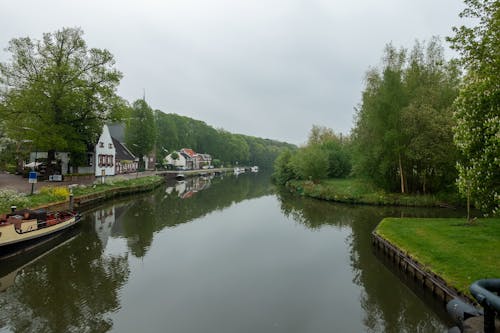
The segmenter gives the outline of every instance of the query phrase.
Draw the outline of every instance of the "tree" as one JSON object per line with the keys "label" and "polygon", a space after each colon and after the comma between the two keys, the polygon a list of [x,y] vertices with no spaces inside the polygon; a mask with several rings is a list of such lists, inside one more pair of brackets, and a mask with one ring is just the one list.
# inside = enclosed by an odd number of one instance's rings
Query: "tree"
{"label": "tree", "polygon": [[455,36],[447,38],[453,48],[461,54],[461,61],[467,71],[458,97],[455,102],[455,117],[457,124],[454,129],[455,133],[454,139],[463,156],[458,165],[459,176],[458,181],[460,192],[464,195],[469,195],[474,199],[476,206],[486,213],[500,214],[500,88],[498,78],[500,71],[500,2],[491,0],[465,0],[467,7],[459,16],[471,18],[478,22],[475,27],[462,26],[453,28]]}
{"label": "tree", "polygon": [[55,151],[84,152],[89,144],[95,144],[105,121],[120,119],[123,102],[115,93],[122,74],[113,67],[115,62],[111,53],[105,49],[88,48],[83,38],[83,31],[79,28],[64,28],[53,33],[45,33],[42,40],[35,40],[28,37],[11,39],[7,50],[12,56],[10,62],[0,64],[0,114],[5,123],[8,136],[16,141],[32,140],[38,150],[47,150],[49,154],[49,162],[55,159]]}
{"label": "tree", "polygon": [[292,156],[290,162],[295,175],[300,179],[316,181],[327,178],[329,164],[328,157],[321,148],[319,145],[312,145],[310,146],[302,147]]}
{"label": "tree", "polygon": [[453,186],[456,173],[454,165],[457,157],[456,149],[453,143],[452,130],[454,123],[452,116],[452,104],[457,95],[460,73],[456,63],[445,61],[441,44],[437,38],[433,38],[426,44],[417,42],[409,54],[406,50],[396,51],[391,45],[386,48],[382,70],[372,69],[367,74],[366,85],[362,97],[362,103],[357,113],[356,125],[353,132],[354,144],[354,172],[358,175],[366,177],[386,190],[395,191],[399,188],[400,192],[436,192]]}
{"label": "tree", "polygon": [[143,157],[152,152],[155,145],[156,131],[154,114],[151,108],[142,98],[133,103],[129,118],[125,130],[125,141],[130,150],[139,158],[139,167],[140,169],[144,168]]}

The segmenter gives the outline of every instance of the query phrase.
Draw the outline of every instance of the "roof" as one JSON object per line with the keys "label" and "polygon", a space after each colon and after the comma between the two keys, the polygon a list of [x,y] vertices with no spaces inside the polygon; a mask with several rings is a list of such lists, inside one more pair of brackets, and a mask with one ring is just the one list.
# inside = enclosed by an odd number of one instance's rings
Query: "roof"
{"label": "roof", "polygon": [[116,138],[112,137],[113,145],[114,145],[116,150],[115,159],[118,160],[134,160],[135,156],[126,148],[126,146],[119,142]]}
{"label": "roof", "polygon": [[125,124],[123,123],[113,123],[107,125],[109,129],[110,135],[114,138],[115,138],[120,142],[124,142],[125,140]]}
{"label": "roof", "polygon": [[190,156],[191,157],[193,157],[197,154],[194,151],[194,150],[186,148],[182,148],[184,149],[181,149],[181,154],[182,152]]}

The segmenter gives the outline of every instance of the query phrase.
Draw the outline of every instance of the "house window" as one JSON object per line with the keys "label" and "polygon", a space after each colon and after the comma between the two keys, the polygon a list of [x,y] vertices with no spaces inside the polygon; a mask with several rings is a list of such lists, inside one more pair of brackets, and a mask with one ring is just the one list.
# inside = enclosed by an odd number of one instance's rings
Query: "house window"
{"label": "house window", "polygon": [[99,146],[100,148],[104,148],[104,142],[99,142]]}
{"label": "house window", "polygon": [[109,143],[108,148],[110,149],[114,148],[113,147],[112,143]]}

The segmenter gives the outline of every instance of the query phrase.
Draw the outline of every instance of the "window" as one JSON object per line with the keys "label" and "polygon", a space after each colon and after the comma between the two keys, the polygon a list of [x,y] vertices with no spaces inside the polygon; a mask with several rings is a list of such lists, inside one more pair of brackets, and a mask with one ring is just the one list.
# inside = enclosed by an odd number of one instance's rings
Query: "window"
{"label": "window", "polygon": [[104,143],[103,142],[99,142],[99,146],[100,148],[104,148]]}
{"label": "window", "polygon": [[108,148],[110,149],[114,148],[113,147],[112,143],[109,143]]}

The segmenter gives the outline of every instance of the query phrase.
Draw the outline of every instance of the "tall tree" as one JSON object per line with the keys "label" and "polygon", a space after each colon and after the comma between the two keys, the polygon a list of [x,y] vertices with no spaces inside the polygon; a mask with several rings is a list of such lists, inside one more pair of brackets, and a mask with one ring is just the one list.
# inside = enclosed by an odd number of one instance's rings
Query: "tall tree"
{"label": "tall tree", "polygon": [[38,150],[43,149],[49,151],[49,160],[54,160],[56,151],[84,152],[88,144],[95,143],[105,121],[118,119],[124,102],[116,96],[116,88],[122,76],[120,72],[114,68],[115,61],[111,53],[104,49],[88,48],[83,38],[83,31],[79,28],[64,28],[53,33],[44,33],[42,40],[35,40],[28,37],[11,39],[7,51],[13,56],[9,62],[0,64],[0,112],[6,126],[8,136],[16,140],[31,140]]}
{"label": "tall tree", "polygon": [[469,194],[474,199],[476,206],[486,213],[500,214],[500,87],[499,83],[500,63],[500,2],[493,0],[465,0],[467,7],[459,16],[471,18],[478,24],[473,27],[462,26],[453,28],[455,36],[448,38],[453,48],[460,53],[462,62],[467,72],[458,97],[455,103],[455,117],[457,124],[455,128],[455,141],[464,157],[458,165],[459,176],[458,183],[460,191],[465,195]]}
{"label": "tall tree", "polygon": [[152,152],[155,146],[156,130],[155,119],[153,111],[149,105],[142,99],[133,102],[129,118],[125,130],[125,141],[130,150],[139,158],[139,167],[144,168],[143,157]]}
{"label": "tall tree", "polygon": [[409,54],[406,50],[397,51],[391,46],[386,47],[382,70],[373,69],[368,72],[361,106],[357,113],[356,125],[354,129],[354,169],[356,173],[367,177],[388,190],[398,189],[402,192],[431,192],[445,189],[454,183],[455,172],[456,150],[453,144],[452,133],[453,120],[451,106],[456,96],[459,79],[459,72],[456,63],[445,61],[441,44],[436,37],[426,44],[417,42]]}

